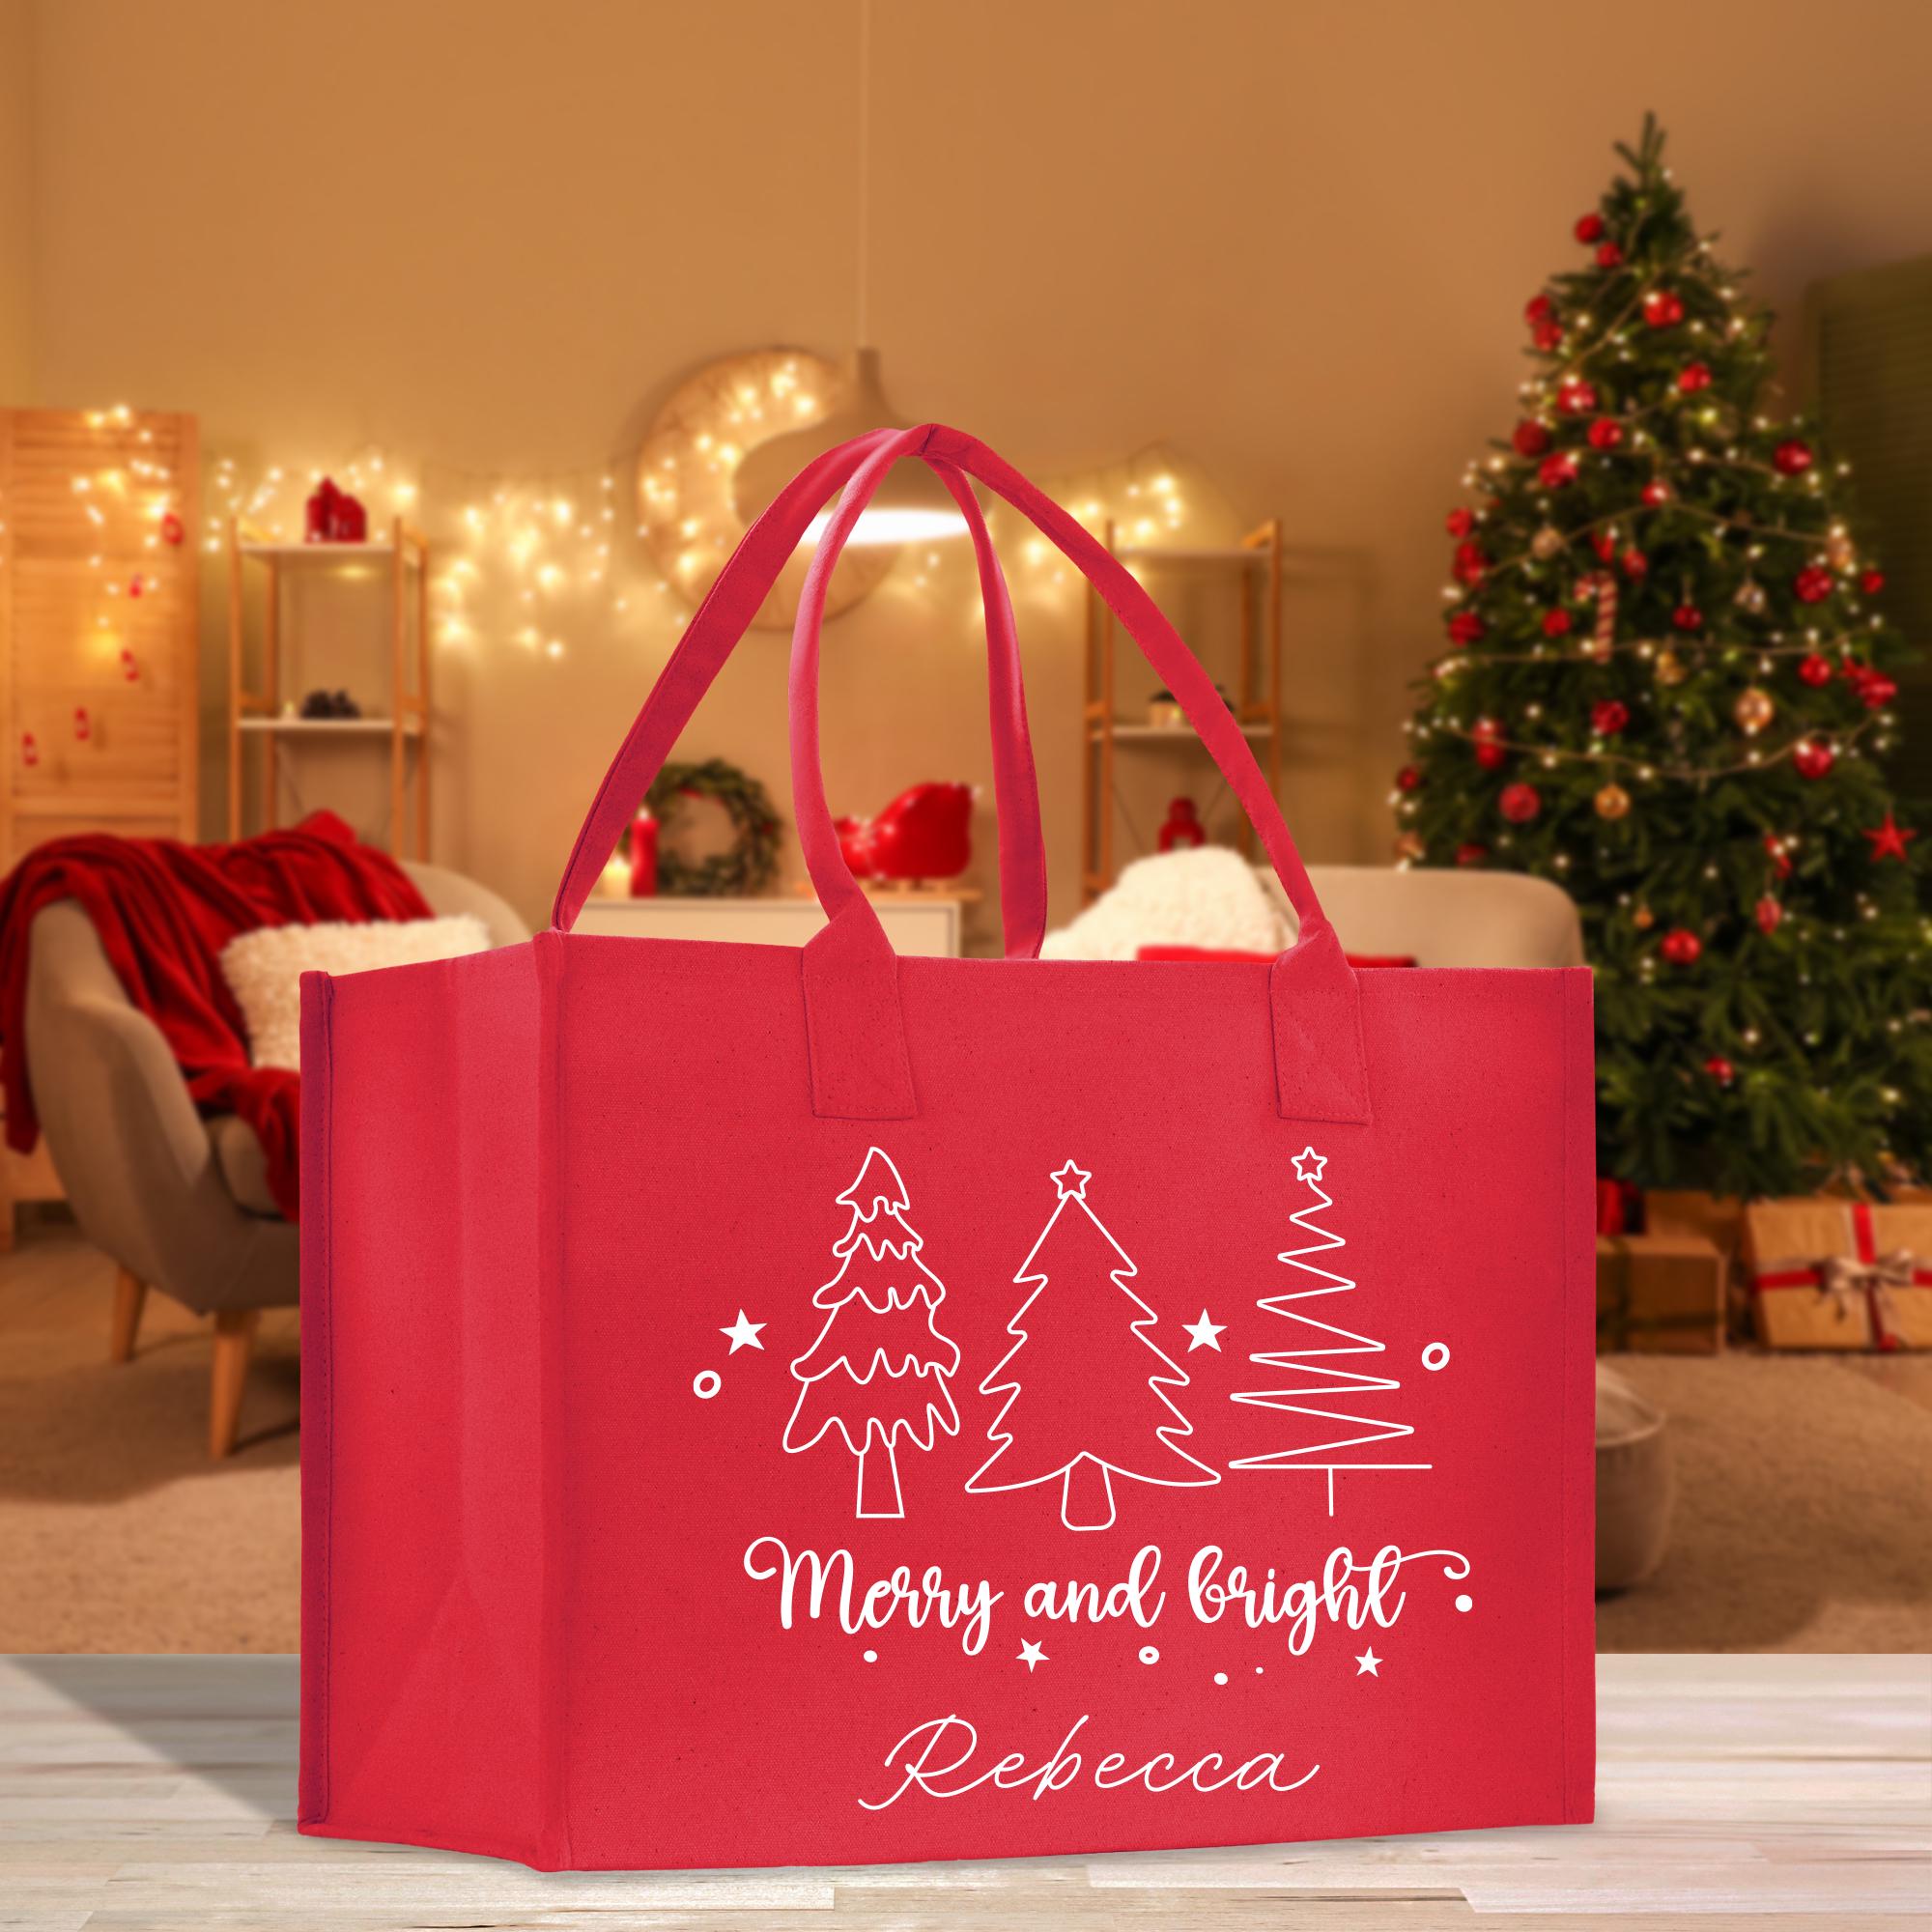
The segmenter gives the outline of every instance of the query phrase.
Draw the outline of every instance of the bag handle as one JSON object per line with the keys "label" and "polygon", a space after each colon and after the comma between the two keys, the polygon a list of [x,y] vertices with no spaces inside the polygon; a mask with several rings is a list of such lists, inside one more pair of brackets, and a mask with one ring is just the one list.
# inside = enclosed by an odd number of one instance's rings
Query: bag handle
{"label": "bag handle", "polygon": [[[607,772],[583,820],[554,901],[552,926],[569,931],[626,824],[658,774],[669,751],[825,501],[850,480],[871,447],[895,433],[881,429],[826,452],[792,480],[747,532],[701,603]],[[931,465],[959,503],[973,539],[988,627],[988,673],[1004,925],[1009,957],[1036,957],[1045,927],[1045,860],[1036,776],[1027,730],[1022,673],[1010,599],[977,499],[957,469],[937,460]],[[815,741],[809,760],[815,776],[820,772]]]}
{"label": "bag handle", "polygon": [[[984,445],[958,431],[931,424],[866,441],[865,457],[839,499],[809,569],[795,622],[790,685],[794,801],[803,853],[830,922],[803,950],[815,1112],[840,1118],[900,1119],[918,1112],[899,1007],[896,962],[874,909],[841,862],[817,755],[817,666],[819,632],[831,573],[864,508],[895,462],[913,455],[983,482],[1027,518],[1088,577],[1178,700],[1247,813],[1301,923],[1295,943],[1273,962],[1269,976],[1278,1112],[1286,1119],[1359,1124],[1370,1118],[1358,986],[1251,748],[1206,672],[1133,576],[1079,524]],[[1025,735],[1024,708],[995,719],[995,731]],[[1008,754],[1032,760],[1023,742]],[[989,640],[996,611],[988,600]]]}

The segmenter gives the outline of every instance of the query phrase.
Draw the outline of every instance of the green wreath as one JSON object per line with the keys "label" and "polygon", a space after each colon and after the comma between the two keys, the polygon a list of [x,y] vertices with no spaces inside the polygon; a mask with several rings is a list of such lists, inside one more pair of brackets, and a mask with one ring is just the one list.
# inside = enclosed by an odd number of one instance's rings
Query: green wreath
{"label": "green wreath", "polygon": [[[760,782],[721,758],[712,758],[696,764],[666,764],[646,795],[643,806],[658,819],[662,833],[669,830],[685,798],[711,798],[725,808],[737,835],[734,846],[696,862],[683,859],[660,838],[657,865],[658,891],[670,895],[712,896],[754,895],[766,889],[776,877],[781,826]],[[628,830],[623,842],[628,857]]]}

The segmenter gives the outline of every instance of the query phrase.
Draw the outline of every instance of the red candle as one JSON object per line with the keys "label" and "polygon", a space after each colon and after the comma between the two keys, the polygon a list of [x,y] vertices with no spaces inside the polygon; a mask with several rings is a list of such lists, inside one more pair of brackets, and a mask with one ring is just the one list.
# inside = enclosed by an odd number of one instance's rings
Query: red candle
{"label": "red candle", "polygon": [[646,810],[640,810],[630,828],[630,852],[632,867],[630,893],[633,897],[654,896],[657,891],[657,855],[658,820]]}

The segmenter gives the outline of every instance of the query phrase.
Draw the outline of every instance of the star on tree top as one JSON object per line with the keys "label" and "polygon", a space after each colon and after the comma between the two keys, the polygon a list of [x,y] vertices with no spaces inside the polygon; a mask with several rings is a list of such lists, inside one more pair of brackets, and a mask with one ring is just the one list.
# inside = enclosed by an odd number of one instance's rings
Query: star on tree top
{"label": "star on tree top", "polygon": [[1311,1145],[1305,1148],[1301,1154],[1293,1157],[1297,1179],[1306,1182],[1321,1183],[1326,1166],[1326,1156],[1318,1153]]}
{"label": "star on tree top", "polygon": [[1086,1185],[1091,1179],[1091,1171],[1081,1171],[1070,1157],[1061,1169],[1050,1176],[1057,1187],[1062,1202],[1070,1197],[1084,1202]]}

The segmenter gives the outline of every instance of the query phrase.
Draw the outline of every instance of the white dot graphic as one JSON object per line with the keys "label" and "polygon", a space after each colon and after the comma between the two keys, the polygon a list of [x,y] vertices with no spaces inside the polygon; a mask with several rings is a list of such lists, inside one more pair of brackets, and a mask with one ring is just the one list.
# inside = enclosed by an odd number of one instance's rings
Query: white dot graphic
{"label": "white dot graphic", "polygon": [[1152,1664],[1158,1662],[1160,1654],[1156,1647],[1151,1644],[1141,1647],[1138,1654],[1139,1661],[1145,1664]]}
{"label": "white dot graphic", "polygon": [[1455,1608],[1460,1612],[1469,1612],[1473,1606],[1473,1598],[1467,1594],[1459,1594],[1455,1600]]}
{"label": "white dot graphic", "polygon": [[1215,1672],[1214,1677],[1215,1685],[1224,1686],[1230,1681],[1227,1672]]}
{"label": "white dot graphic", "polygon": [[693,1381],[693,1391],[699,1399],[708,1400],[719,1394],[722,1388],[722,1378],[716,1371],[706,1370],[698,1374]]}
{"label": "white dot graphic", "polygon": [[1444,1343],[1435,1342],[1425,1347],[1421,1356],[1422,1364],[1429,1371],[1438,1371],[1447,1365],[1450,1359],[1450,1350]]}
{"label": "white dot graphic", "polygon": [[1258,1664],[1255,1668],[1255,1674],[1264,1674],[1264,1667]]}
{"label": "white dot graphic", "polygon": [[878,1654],[876,1650],[868,1649],[864,1652],[864,1661],[868,1663],[872,1663],[878,1662]]}

